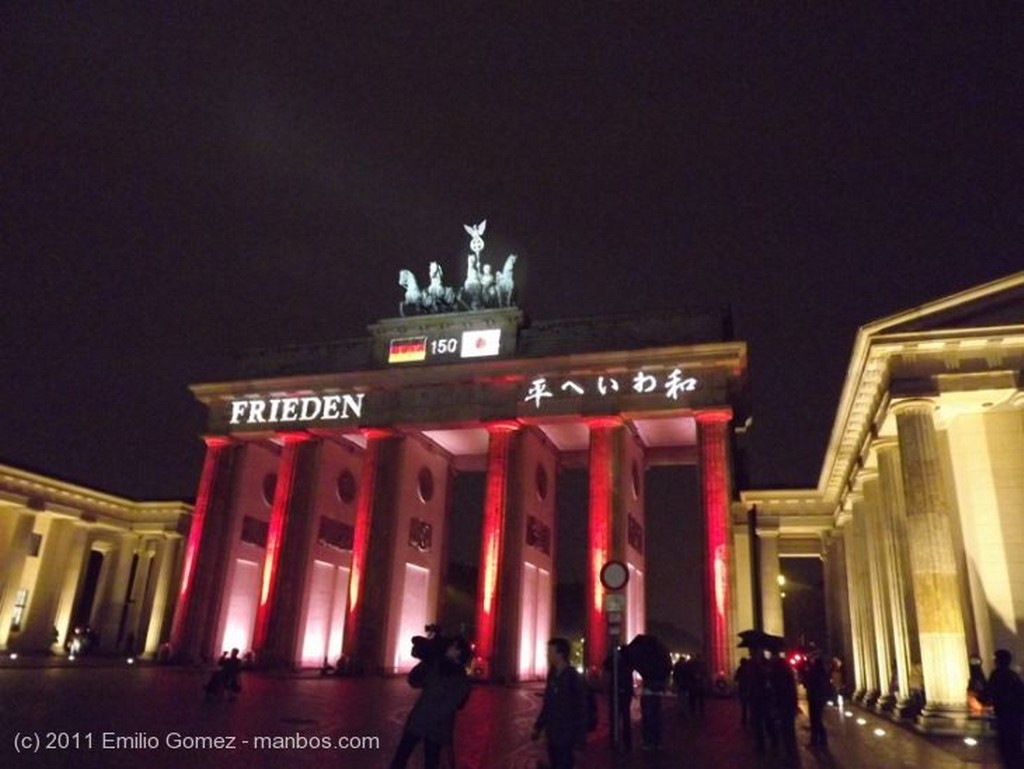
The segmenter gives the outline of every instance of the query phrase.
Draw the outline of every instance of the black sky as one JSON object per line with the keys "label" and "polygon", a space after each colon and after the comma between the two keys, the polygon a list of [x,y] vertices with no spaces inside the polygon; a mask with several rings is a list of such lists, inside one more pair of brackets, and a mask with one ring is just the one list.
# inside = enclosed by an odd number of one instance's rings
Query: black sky
{"label": "black sky", "polygon": [[190,4],[150,3],[118,9],[11,2],[0,9],[0,195],[0,460],[136,498],[192,497],[201,459],[202,414],[186,385],[231,376],[231,355],[247,347],[360,336],[368,323],[394,314],[400,296],[396,271],[439,259],[453,274],[468,243],[461,224],[488,218],[487,254],[520,253],[523,279],[520,304],[536,319],[685,306],[732,305],[738,336],[750,343],[754,420],[752,480],[755,484],[815,484],[856,328],[865,322],[1024,268],[1021,250],[1020,14],[1009,5],[915,14],[886,5],[869,12],[701,9],[670,15],[652,4],[574,5],[571,12],[524,11],[429,14],[406,9],[338,15],[289,5],[279,13],[200,11]]}

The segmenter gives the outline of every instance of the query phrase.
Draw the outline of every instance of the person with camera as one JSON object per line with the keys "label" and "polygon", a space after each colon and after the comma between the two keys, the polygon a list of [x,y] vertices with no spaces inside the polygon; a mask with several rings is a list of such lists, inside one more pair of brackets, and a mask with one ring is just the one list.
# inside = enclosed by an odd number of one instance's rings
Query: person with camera
{"label": "person with camera", "polygon": [[451,744],[456,711],[464,706],[470,693],[470,683],[465,670],[472,654],[468,642],[461,636],[447,638],[437,635],[437,628],[432,626],[428,631],[428,637],[417,636],[413,640],[414,656],[421,660],[409,673],[407,678],[409,685],[422,691],[407,719],[401,740],[391,763],[391,769],[404,769],[417,745],[422,740],[424,744],[424,769],[439,769],[443,746]]}

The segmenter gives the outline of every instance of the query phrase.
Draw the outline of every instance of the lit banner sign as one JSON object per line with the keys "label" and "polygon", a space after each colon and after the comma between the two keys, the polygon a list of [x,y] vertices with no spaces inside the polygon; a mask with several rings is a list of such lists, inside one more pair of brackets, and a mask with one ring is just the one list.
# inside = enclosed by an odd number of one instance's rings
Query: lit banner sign
{"label": "lit banner sign", "polygon": [[500,353],[501,328],[462,331],[459,335],[451,333],[441,333],[435,336],[425,336],[398,338],[389,341],[388,352],[388,364],[394,364],[437,361],[441,362],[459,359],[494,357]]}
{"label": "lit banner sign", "polygon": [[686,376],[679,367],[662,377],[640,370],[633,375],[612,376],[608,375],[568,378],[552,382],[546,377],[538,377],[531,380],[523,401],[532,404],[538,411],[547,401],[583,396],[612,397],[618,395],[649,395],[660,393],[668,400],[678,400],[680,395],[697,390],[698,379]]}
{"label": "lit banner sign", "polygon": [[365,393],[270,398],[262,398],[233,400],[230,405],[230,425],[272,424],[323,421],[340,421],[356,418],[361,418]]}

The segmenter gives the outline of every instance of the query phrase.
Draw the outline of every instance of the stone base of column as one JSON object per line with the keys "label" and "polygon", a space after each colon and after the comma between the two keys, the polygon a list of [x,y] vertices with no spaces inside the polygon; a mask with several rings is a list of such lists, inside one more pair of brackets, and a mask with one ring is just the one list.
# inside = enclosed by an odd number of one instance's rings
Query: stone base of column
{"label": "stone base of column", "polygon": [[855,703],[862,703],[867,693],[867,689],[861,688],[855,690],[852,695],[851,700]]}
{"label": "stone base of column", "polygon": [[880,698],[880,694],[879,690],[866,691],[860,704],[867,709],[874,709],[876,704]]}
{"label": "stone base of column", "polygon": [[966,707],[953,706],[947,707],[932,707],[926,705],[915,721],[915,728],[922,733],[938,735],[952,735],[956,736],[965,734],[968,729],[968,712]]}
{"label": "stone base of column", "polygon": [[878,713],[882,714],[894,712],[896,705],[896,699],[894,695],[890,694],[885,694],[878,697],[877,701],[874,704],[874,708]]}
{"label": "stone base of column", "polygon": [[900,696],[897,700],[891,715],[894,720],[900,720],[905,719],[914,720],[919,714],[921,710],[920,702],[909,696]]}

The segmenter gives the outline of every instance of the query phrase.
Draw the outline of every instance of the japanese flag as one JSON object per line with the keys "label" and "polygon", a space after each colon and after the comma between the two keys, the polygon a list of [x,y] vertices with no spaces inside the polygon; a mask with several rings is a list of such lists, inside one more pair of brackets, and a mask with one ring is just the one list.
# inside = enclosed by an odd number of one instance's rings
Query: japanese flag
{"label": "japanese flag", "polygon": [[489,329],[476,331],[466,331],[462,333],[460,353],[460,358],[470,358],[496,356],[499,352],[499,348],[501,329]]}

